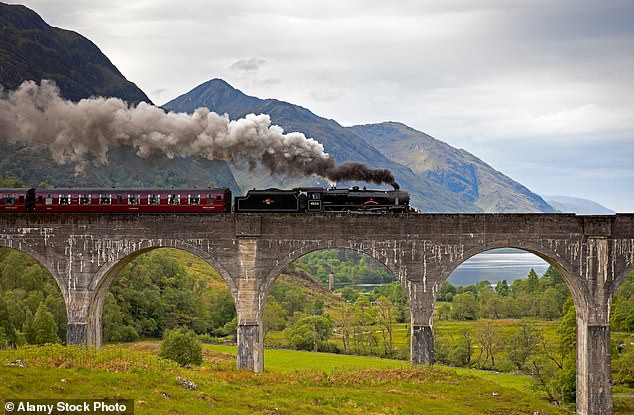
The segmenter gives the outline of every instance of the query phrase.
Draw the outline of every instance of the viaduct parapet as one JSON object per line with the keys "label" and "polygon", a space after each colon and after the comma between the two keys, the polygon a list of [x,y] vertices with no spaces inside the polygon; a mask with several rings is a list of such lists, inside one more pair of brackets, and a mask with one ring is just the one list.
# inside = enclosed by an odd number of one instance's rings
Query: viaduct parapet
{"label": "viaduct parapet", "polygon": [[609,312],[615,291],[634,266],[634,214],[607,216],[581,216],[562,214],[421,214],[399,215],[327,214],[312,215],[288,214],[142,215],[114,214],[108,215],[0,214],[0,247],[14,248],[32,256],[50,271],[60,288],[66,303],[68,318],[67,342],[100,346],[103,306],[110,284],[123,266],[139,255],[159,247],[179,248],[197,255],[216,269],[226,282],[234,298],[238,319],[238,368],[263,372],[263,308],[272,283],[285,266],[306,253],[324,248],[347,248],[367,254],[385,264],[400,281],[408,295],[411,312],[411,364],[433,364],[434,344],[432,317],[436,295],[452,271],[469,257],[493,248],[512,247],[535,253],[558,269],[571,291],[577,314],[577,412],[581,414],[612,414]]}

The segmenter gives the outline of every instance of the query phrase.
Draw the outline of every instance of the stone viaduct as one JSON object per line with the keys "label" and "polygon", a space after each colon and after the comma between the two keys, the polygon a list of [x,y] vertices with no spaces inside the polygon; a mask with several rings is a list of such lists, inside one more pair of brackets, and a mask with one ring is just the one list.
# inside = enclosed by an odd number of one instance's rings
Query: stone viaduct
{"label": "stone viaduct", "polygon": [[326,248],[345,248],[360,251],[382,262],[393,272],[407,292],[411,310],[411,364],[432,364],[434,357],[432,317],[435,298],[442,284],[456,267],[471,256],[493,248],[514,247],[534,253],[558,269],[571,291],[577,314],[577,412],[581,414],[612,414],[611,375],[609,324],[610,305],[617,287],[634,267],[634,214],[607,216],[581,216],[562,214],[412,214],[408,215],[316,214],[112,215],[0,214],[0,247],[14,248],[32,256],[48,269],[56,280],[66,301],[68,318],[67,342],[101,346],[101,319],[105,297],[111,283],[123,266],[139,255],[159,247],[179,248],[201,257],[219,272],[232,292],[238,315],[238,340],[237,367],[258,371],[263,371],[263,307],[272,282],[286,265],[308,252]]}

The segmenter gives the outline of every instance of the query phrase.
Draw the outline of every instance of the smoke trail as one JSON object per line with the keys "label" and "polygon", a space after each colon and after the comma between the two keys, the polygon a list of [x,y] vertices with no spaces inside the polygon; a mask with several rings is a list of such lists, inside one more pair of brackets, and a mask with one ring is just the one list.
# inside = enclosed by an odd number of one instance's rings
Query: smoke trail
{"label": "smoke trail", "polygon": [[165,112],[161,109],[143,102],[133,108],[119,98],[89,98],[75,103],[61,98],[57,86],[51,81],[42,80],[40,87],[35,82],[27,81],[11,92],[0,91],[0,139],[45,145],[51,152],[54,161],[60,164],[74,163],[77,174],[82,173],[90,155],[95,164],[106,164],[108,148],[111,144],[133,147],[139,156],[145,158],[159,150],[170,158],[198,156],[213,160],[237,161],[246,159],[253,166],[260,163],[275,174],[294,176],[318,175],[332,181],[351,180],[398,186],[390,171],[383,169],[372,169],[360,163],[345,163],[338,166],[319,142],[300,133],[284,133],[282,128],[272,124],[267,114],[249,114],[244,118],[232,121],[225,115],[219,115],[206,108],[199,108],[192,114]]}

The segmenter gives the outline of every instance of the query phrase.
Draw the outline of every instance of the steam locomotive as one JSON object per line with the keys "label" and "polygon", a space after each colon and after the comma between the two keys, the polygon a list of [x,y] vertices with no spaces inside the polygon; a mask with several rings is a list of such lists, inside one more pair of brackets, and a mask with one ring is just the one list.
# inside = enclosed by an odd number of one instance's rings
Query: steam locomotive
{"label": "steam locomotive", "polygon": [[[57,189],[15,188],[0,188],[0,213],[173,213],[227,213],[232,211],[232,194],[229,188],[206,189],[190,188],[169,189],[109,188],[61,188]],[[260,190],[249,190],[245,196],[234,197],[233,211],[248,213],[274,213],[334,212],[349,211],[360,212],[405,213],[409,211],[409,193],[398,190],[370,190],[356,186],[349,189],[297,188],[289,190],[272,189]]]}

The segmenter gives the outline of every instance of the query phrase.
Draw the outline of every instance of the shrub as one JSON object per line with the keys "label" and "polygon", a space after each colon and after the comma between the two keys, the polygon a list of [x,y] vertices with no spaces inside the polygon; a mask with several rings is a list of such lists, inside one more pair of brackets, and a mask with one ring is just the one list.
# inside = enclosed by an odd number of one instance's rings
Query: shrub
{"label": "shrub", "polygon": [[177,328],[172,330],[166,330],[160,346],[159,356],[176,362],[182,366],[197,366],[202,364],[202,347],[198,340],[197,335],[192,331],[185,328]]}
{"label": "shrub", "polygon": [[115,331],[112,335],[112,341],[119,342],[133,342],[139,340],[139,336],[136,330],[130,325],[127,325],[122,327]]}

